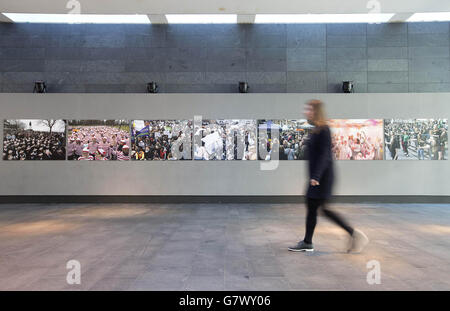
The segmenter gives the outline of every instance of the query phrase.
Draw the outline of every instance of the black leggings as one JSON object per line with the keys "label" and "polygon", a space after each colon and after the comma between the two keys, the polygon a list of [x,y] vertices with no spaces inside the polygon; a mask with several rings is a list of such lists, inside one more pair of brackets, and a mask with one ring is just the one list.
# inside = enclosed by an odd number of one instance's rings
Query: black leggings
{"label": "black leggings", "polygon": [[320,207],[322,207],[322,210],[326,217],[327,217],[341,227],[351,235],[353,234],[353,228],[349,225],[347,223],[340,215],[330,210],[326,205],[324,199],[317,199],[307,198],[307,208],[306,227],[306,231],[305,235],[304,242],[311,244],[314,231],[317,221],[317,212]]}

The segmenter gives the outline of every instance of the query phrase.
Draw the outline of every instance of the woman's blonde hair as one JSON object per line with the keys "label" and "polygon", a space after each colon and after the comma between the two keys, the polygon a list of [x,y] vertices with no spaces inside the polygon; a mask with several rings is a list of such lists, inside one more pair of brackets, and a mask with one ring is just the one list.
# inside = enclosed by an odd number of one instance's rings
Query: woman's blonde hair
{"label": "woman's blonde hair", "polygon": [[322,127],[327,125],[327,120],[325,116],[324,107],[324,105],[322,101],[315,99],[314,99],[307,102],[307,105],[311,106],[313,111],[313,118],[312,120],[315,126],[319,129],[323,128]]}

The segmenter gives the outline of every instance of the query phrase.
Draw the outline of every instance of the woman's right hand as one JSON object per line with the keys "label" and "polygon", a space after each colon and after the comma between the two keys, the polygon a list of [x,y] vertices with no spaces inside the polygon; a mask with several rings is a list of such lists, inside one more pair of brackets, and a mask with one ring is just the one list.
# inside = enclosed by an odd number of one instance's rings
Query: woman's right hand
{"label": "woman's right hand", "polygon": [[318,186],[319,184],[319,182],[317,180],[313,179],[310,180],[310,185],[313,186]]}

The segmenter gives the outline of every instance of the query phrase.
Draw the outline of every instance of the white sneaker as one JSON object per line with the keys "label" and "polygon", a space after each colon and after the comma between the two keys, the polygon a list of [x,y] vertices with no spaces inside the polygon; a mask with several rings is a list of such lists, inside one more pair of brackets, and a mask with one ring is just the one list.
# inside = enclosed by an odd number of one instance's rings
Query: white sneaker
{"label": "white sneaker", "polygon": [[361,252],[368,243],[369,241],[368,237],[360,230],[355,228],[351,237],[350,246],[348,250],[348,252],[353,252],[357,253]]}

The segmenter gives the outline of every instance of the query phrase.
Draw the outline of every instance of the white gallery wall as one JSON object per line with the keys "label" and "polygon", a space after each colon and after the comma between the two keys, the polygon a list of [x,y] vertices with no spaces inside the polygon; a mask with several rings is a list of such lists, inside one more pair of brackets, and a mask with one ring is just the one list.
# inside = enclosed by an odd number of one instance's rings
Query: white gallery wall
{"label": "white gallery wall", "polygon": [[[9,119],[151,119],[155,120],[174,119],[183,120],[201,116],[205,119],[296,119],[303,118],[303,105],[308,99],[315,98],[325,101],[328,118],[357,119],[374,118],[435,118],[450,119],[450,93],[344,94],[128,94],[14,94],[2,93],[0,97],[0,120]],[[0,160],[0,195],[200,195],[304,195],[307,183],[307,161],[280,161],[275,170],[261,170],[263,161],[92,161],[8,161]],[[336,195],[450,195],[450,161],[336,161]],[[0,132],[3,141],[3,125]]]}

